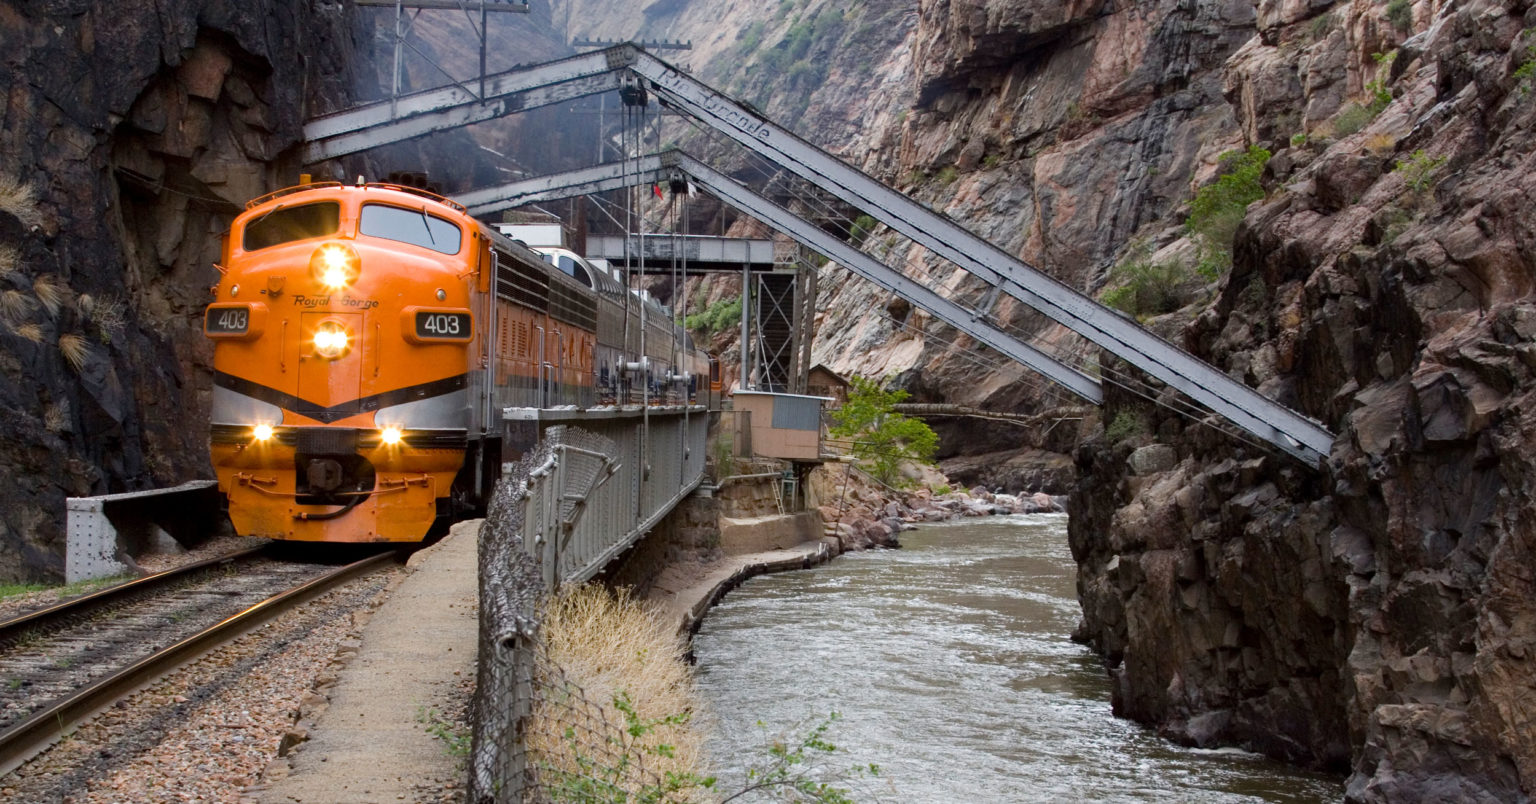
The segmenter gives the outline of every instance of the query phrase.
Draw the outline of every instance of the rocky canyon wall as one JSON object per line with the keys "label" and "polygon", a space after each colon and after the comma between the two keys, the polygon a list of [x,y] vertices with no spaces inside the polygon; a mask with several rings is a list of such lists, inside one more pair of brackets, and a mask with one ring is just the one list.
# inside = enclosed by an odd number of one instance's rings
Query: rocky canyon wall
{"label": "rocky canyon wall", "polygon": [[209,475],[206,453],[210,350],[200,332],[207,287],[215,281],[222,232],[246,200],[295,179],[299,167],[291,156],[309,109],[353,97],[369,46],[347,5],[337,2],[179,0],[151,3],[19,2],[0,5],[0,50],[5,61],[0,127],[0,404],[0,580],[41,579],[61,572],[64,497],[151,488]]}
{"label": "rocky canyon wall", "polygon": [[[1122,396],[1105,406],[1106,419],[1127,414],[1142,425],[1117,442],[1094,440],[1081,449],[1071,532],[1085,614],[1083,636],[1105,654],[1116,682],[1116,709],[1193,744],[1236,742],[1296,761],[1348,770],[1351,800],[1525,800],[1536,785],[1536,655],[1536,582],[1531,489],[1532,283],[1536,273],[1536,227],[1530,214],[1536,119],[1536,16],[1528,2],[1399,3],[1260,3],[1256,34],[1227,65],[1225,89],[1247,138],[1277,150],[1265,176],[1268,197],[1251,208],[1237,238],[1234,265],[1215,303],[1182,331],[1186,346],[1235,375],[1318,418],[1340,435],[1320,473],[1230,442]],[[1139,462],[1138,451],[1176,448],[1161,464]]]}

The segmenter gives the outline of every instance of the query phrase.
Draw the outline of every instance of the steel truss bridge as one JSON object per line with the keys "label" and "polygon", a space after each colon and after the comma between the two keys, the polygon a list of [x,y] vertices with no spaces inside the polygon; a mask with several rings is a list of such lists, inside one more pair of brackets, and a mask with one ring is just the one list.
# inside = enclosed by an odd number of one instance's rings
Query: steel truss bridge
{"label": "steel truss bridge", "polygon": [[667,108],[685,114],[859,210],[982,281],[987,289],[983,303],[973,308],[950,300],[687,153],[672,150],[460,194],[456,199],[477,215],[547,200],[683,178],[887,290],[1092,403],[1103,403],[1100,379],[1067,364],[993,323],[992,308],[1005,293],[1188,397],[1252,436],[1314,468],[1328,455],[1335,436],[1316,421],[1295,412],[1154,335],[1126,317],[996,247],[954,221],[901,194],[637,46],[628,44],[482,77],[476,92],[466,83],[415,93],[313,119],[305,125],[304,161],[314,163],[431,133],[617,90],[629,103],[652,94]]}

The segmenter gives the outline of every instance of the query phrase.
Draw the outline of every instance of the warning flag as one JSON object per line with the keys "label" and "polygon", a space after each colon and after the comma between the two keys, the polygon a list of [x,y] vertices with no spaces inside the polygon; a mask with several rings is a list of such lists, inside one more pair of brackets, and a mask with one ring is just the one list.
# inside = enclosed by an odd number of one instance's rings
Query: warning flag
{"label": "warning flag", "polygon": [[652,190],[653,193],[656,198],[663,198],[663,191],[658,184],[653,183]]}

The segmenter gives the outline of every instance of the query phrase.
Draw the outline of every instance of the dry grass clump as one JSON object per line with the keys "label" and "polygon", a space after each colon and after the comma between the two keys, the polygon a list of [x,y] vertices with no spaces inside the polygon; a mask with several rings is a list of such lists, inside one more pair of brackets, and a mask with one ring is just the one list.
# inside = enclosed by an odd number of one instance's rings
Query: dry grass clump
{"label": "dry grass clump", "polygon": [[1368,137],[1365,146],[1369,151],[1378,155],[1383,155],[1391,153],[1395,149],[1397,142],[1397,137],[1389,133],[1377,133]]}
{"label": "dry grass clump", "polygon": [[60,399],[46,407],[44,415],[44,426],[49,432],[57,434],[65,430],[69,424],[71,409],[67,399]]}
{"label": "dry grass clump", "polygon": [[95,325],[103,342],[110,343],[111,339],[125,328],[126,320],[126,305],[120,298],[109,296],[97,299],[88,294],[82,294],[77,301],[77,306],[83,316]]}
{"label": "dry grass clump", "polygon": [[71,292],[68,286],[56,277],[52,275],[43,275],[36,278],[33,283],[33,290],[38,300],[50,316],[55,316],[61,307],[69,301]]}
{"label": "dry grass clump", "polygon": [[31,312],[35,303],[31,297],[19,290],[10,289],[0,293],[0,318],[4,319],[8,325],[14,326],[25,319]]}
{"label": "dry grass clump", "polygon": [[35,344],[43,343],[44,335],[41,327],[34,323],[30,323],[14,328],[12,331],[18,336]]}
{"label": "dry grass clump", "polygon": [[[533,765],[547,778],[592,774],[592,766],[611,768],[622,763],[624,772],[611,775],[612,782],[635,796],[643,785],[671,775],[704,774],[703,734],[689,718],[695,706],[695,695],[681,640],[672,629],[624,593],[615,594],[595,584],[568,588],[549,599],[544,607],[542,633],[549,662],[564,673],[544,672],[527,740]],[[616,698],[632,701],[635,717],[628,717],[615,703]],[[636,722],[655,725],[636,737],[630,726]],[[590,716],[600,709],[601,719]]]}
{"label": "dry grass clump", "polygon": [[59,349],[66,362],[77,372],[81,370],[89,354],[90,348],[88,340],[82,335],[75,333],[60,334],[58,345]]}
{"label": "dry grass clump", "polygon": [[0,212],[8,213],[16,218],[26,227],[40,225],[42,221],[35,190],[31,184],[6,174],[0,174]]}
{"label": "dry grass clump", "polygon": [[18,250],[11,246],[0,246],[0,279],[6,279],[18,273],[20,264],[20,259]]}

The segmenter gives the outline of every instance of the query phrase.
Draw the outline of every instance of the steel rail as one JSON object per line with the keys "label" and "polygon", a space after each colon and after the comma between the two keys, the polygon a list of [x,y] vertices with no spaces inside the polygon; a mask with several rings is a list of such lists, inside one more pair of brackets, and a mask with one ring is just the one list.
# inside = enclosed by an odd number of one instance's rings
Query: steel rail
{"label": "steel rail", "polygon": [[0,775],[9,773],[60,739],[72,728],[105,710],[117,701],[282,614],[296,608],[341,584],[376,570],[396,558],[392,551],[351,563],[259,603],[167,648],[163,649],[56,702],[0,734]]}
{"label": "steel rail", "polygon": [[272,545],[261,545],[157,573],[102,589],[96,592],[0,622],[0,646],[12,645],[28,632],[46,629],[59,623],[113,605],[128,602],[140,596],[160,590],[208,569],[254,557],[268,550]]}

